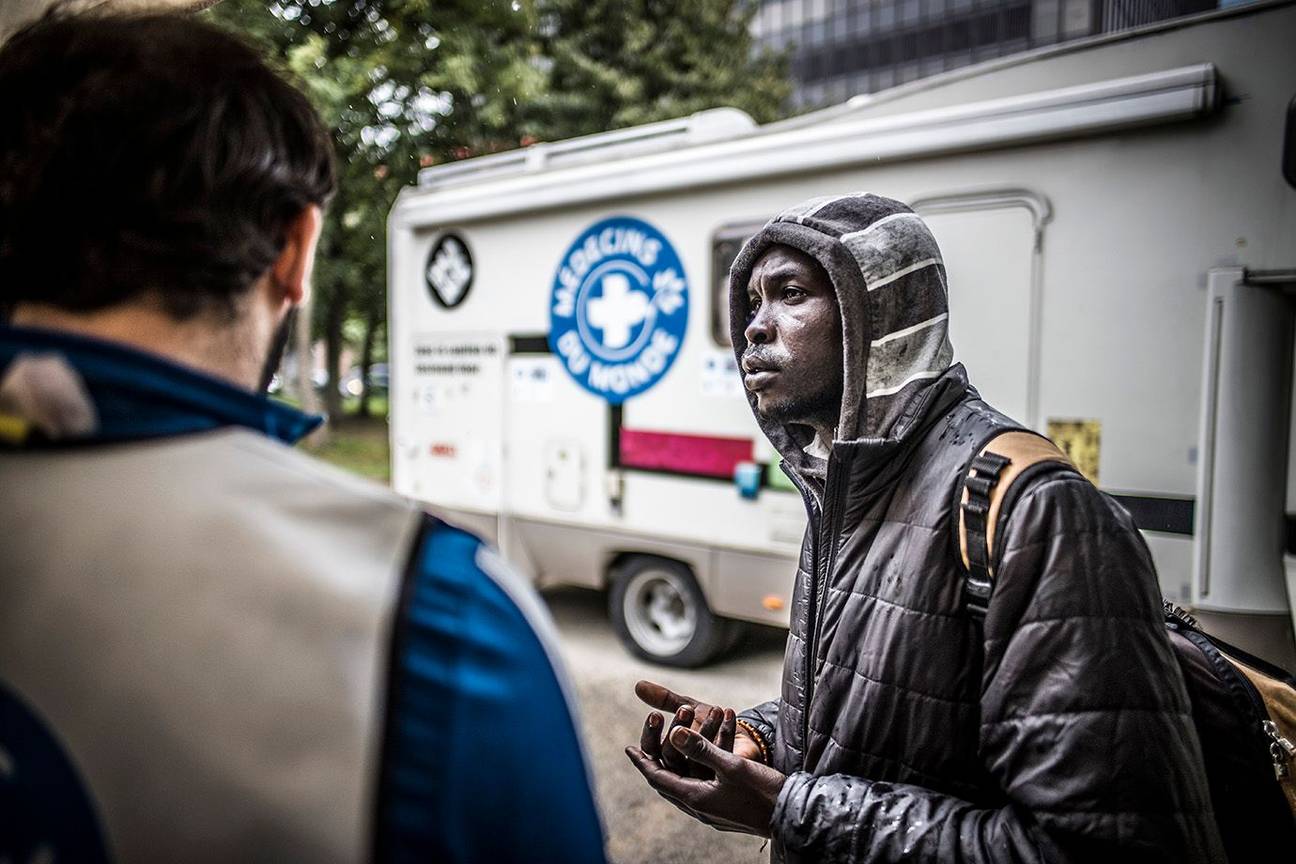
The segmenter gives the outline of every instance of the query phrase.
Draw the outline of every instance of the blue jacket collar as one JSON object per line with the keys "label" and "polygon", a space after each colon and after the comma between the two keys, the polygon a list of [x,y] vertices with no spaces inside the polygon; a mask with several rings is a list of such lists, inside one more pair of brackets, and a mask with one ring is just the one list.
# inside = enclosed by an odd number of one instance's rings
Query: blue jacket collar
{"label": "blue jacket collar", "polygon": [[81,378],[97,415],[96,427],[90,435],[78,437],[76,443],[100,443],[135,440],[206,431],[229,426],[244,426],[291,444],[318,427],[324,418],[307,414],[201,372],[123,345],[51,330],[0,326],[0,379],[18,357],[28,355],[56,355],[66,362]]}

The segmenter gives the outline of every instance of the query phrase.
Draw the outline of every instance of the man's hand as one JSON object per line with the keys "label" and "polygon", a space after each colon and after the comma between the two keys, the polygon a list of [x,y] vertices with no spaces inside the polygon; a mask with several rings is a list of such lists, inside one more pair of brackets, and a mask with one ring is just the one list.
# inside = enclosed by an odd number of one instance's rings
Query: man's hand
{"label": "man's hand", "polygon": [[[635,684],[635,693],[642,701],[672,717],[672,723],[662,744],[661,759],[664,765],[677,773],[686,774],[691,771],[671,743],[670,732],[679,725],[692,729],[713,742],[720,743],[717,739],[724,715],[723,709],[674,692],[657,683],[641,680]],[[762,748],[741,727],[737,727],[726,750],[732,750],[735,756],[763,763]],[[649,721],[656,717],[656,729],[660,731],[662,717],[651,713]],[[705,779],[710,776],[710,771],[697,772]]]}
{"label": "man's hand", "polygon": [[[709,768],[714,773],[710,780],[682,776],[660,764],[655,731],[650,737],[646,730],[639,747],[626,747],[626,754],[656,792],[693,817],[720,830],[747,833],[769,838],[772,815],[786,776],[772,768],[723,749],[691,729],[682,725],[669,732],[667,743],[689,761]],[[721,728],[734,728],[734,716],[732,710],[725,710]]]}

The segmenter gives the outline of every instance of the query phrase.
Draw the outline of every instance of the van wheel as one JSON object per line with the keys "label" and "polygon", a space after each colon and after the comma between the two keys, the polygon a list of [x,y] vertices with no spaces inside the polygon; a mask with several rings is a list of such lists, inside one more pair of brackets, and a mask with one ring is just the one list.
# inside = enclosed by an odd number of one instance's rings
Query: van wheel
{"label": "van wheel", "polygon": [[728,643],[729,622],[712,614],[690,568],[682,563],[649,556],[633,556],[613,572],[609,601],[610,619],[621,641],[632,654],[656,664],[687,668],[703,665]]}

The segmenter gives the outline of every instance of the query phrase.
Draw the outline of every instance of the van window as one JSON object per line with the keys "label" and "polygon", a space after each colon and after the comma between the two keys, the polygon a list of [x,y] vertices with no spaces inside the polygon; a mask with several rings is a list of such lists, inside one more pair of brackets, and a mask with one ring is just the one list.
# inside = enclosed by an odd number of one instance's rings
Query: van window
{"label": "van window", "polygon": [[765,225],[764,221],[749,221],[722,226],[713,236],[711,288],[710,331],[716,346],[726,347],[731,345],[729,325],[728,273],[743,244]]}

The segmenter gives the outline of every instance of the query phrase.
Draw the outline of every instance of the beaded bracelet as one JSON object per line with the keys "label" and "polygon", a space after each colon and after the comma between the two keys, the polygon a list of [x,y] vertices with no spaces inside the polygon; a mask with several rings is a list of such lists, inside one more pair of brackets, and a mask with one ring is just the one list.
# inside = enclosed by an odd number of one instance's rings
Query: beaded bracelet
{"label": "beaded bracelet", "polygon": [[771,764],[769,752],[762,735],[750,724],[738,718],[736,722],[757,745],[761,754],[763,763],[767,765]]}

